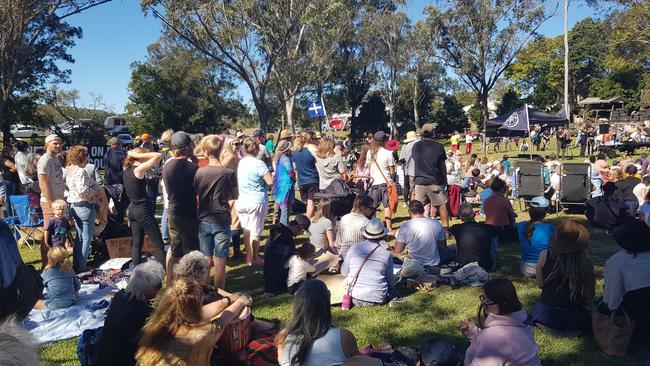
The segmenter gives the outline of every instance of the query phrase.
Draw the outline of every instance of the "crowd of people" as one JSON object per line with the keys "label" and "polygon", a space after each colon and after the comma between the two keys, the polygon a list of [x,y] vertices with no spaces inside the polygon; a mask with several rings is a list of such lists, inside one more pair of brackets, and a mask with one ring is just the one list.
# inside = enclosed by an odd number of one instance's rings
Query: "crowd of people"
{"label": "crowd of people", "polygon": [[[30,194],[32,208],[42,210],[44,235],[41,250],[47,309],[60,309],[73,305],[79,285],[74,274],[90,269],[88,261],[97,223],[108,220],[98,213],[105,210],[116,223],[127,217],[132,236],[132,272],[128,287],[112,299],[99,348],[99,364],[113,364],[118,353],[123,365],[208,365],[213,347],[228,325],[253,304],[249,295],[226,293],[228,256],[242,257],[246,265],[263,268],[265,297],[294,293],[292,317],[276,337],[280,365],[364,364],[379,365],[378,360],[360,356],[353,333],[333,326],[329,293],[323,282],[311,280],[314,255],[327,251],[339,258],[327,271],[342,274],[353,307],[401,304],[398,267],[419,275],[471,269],[482,278],[499,268],[498,246],[519,242],[522,278],[534,278],[541,291],[541,299],[529,312],[524,309],[510,280],[501,278],[484,281],[478,320],[462,320],[459,330],[472,342],[465,356],[465,365],[509,364],[516,365],[540,365],[531,325],[552,331],[586,333],[591,330],[591,314],[587,307],[595,301],[595,271],[589,255],[589,230],[569,218],[555,226],[545,221],[559,188],[561,159],[555,153],[538,159],[547,191],[529,202],[529,219],[519,221],[511,203],[517,192],[517,165],[506,156],[492,161],[472,153],[473,135],[466,133],[464,155],[459,146],[463,138],[455,132],[449,153],[434,137],[433,125],[424,125],[420,131],[410,131],[401,143],[381,131],[365,135],[361,145],[308,131],[295,135],[289,130],[281,130],[276,139],[267,139],[264,131],[193,135],[180,131],[165,131],[157,142],[149,135],[140,136],[132,148],[126,149],[114,138],[105,157],[103,179],[89,162],[87,148],[73,145],[64,154],[60,137],[48,135],[41,155],[27,154],[24,142],[3,147],[3,186],[8,194]],[[650,287],[650,182],[647,156],[610,163],[601,155],[589,157],[592,199],[586,202],[588,220],[611,231],[622,249],[606,262],[602,307],[606,312],[624,308],[638,323],[650,325],[647,310]],[[409,219],[396,226],[394,216],[400,203],[408,207]],[[154,247],[148,261],[142,250],[146,236]],[[259,245],[266,227],[269,231],[262,257]],[[162,200],[162,221],[155,218],[158,200]],[[297,246],[297,236],[307,235],[309,240]],[[458,217],[462,222],[449,226],[452,217]],[[149,302],[158,296],[155,309]]]}

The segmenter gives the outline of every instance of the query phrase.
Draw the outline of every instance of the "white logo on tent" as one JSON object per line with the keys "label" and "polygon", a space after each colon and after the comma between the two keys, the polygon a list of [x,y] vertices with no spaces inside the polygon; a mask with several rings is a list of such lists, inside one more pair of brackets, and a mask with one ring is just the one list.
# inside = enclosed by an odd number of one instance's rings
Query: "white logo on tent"
{"label": "white logo on tent", "polygon": [[505,121],[504,125],[505,127],[512,128],[516,126],[519,122],[519,117],[518,113],[514,112],[511,116],[507,117],[509,118]]}

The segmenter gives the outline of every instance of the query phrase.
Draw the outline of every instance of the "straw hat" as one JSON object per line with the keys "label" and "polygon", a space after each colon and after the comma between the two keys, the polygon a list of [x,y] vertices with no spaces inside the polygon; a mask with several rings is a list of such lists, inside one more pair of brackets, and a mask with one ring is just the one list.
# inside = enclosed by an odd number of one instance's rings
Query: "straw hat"
{"label": "straw hat", "polygon": [[406,135],[406,137],[403,142],[406,143],[412,142],[413,141],[417,139],[417,136],[416,131],[408,131]]}
{"label": "straw hat", "polygon": [[292,145],[291,141],[287,140],[281,140],[278,144],[276,148],[276,151],[280,153],[283,153],[290,149],[292,146]]}
{"label": "straw hat", "polygon": [[280,131],[279,139],[289,139],[294,137],[293,133],[288,129],[284,129]]}

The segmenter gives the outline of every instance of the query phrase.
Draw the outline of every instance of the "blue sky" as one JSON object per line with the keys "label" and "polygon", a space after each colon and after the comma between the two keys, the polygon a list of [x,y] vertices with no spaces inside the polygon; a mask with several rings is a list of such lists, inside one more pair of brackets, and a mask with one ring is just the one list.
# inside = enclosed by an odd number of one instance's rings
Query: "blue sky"
{"label": "blue sky", "polygon": [[[145,16],[141,11],[138,0],[115,0],[69,18],[69,23],[82,27],[84,35],[82,39],[78,40],[76,46],[69,51],[75,60],[75,64],[62,64],[72,71],[70,84],[59,86],[64,89],[77,89],[84,100],[92,93],[101,95],[110,109],[118,113],[122,112],[128,100],[128,85],[131,73],[130,66],[132,62],[145,60],[147,52],[146,47],[156,41],[160,33],[161,27],[160,22],[151,15]],[[563,10],[559,7],[557,15],[546,22],[541,29],[541,34],[553,36],[563,33]],[[570,28],[580,20],[593,14],[593,10],[589,8],[580,1],[572,1],[570,9]],[[425,0],[411,0],[408,4],[407,11],[412,20],[421,19],[423,7],[432,2]],[[244,101],[250,105],[250,94],[245,87],[241,86],[238,90]]]}

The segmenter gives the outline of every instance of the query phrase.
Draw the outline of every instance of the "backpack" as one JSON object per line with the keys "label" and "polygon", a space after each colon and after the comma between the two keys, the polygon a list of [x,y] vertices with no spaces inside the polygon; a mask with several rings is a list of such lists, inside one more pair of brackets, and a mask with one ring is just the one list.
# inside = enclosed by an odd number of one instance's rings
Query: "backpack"
{"label": "backpack", "polygon": [[100,327],[95,329],[90,329],[84,330],[79,338],[77,346],[77,356],[81,366],[93,366],[96,364],[97,352],[100,341],[102,335],[103,327]]}
{"label": "backpack", "polygon": [[459,353],[454,345],[450,343],[434,337],[428,340],[423,346],[421,350],[421,365],[426,366],[454,366],[463,364]]}

